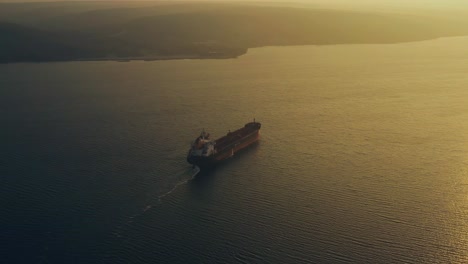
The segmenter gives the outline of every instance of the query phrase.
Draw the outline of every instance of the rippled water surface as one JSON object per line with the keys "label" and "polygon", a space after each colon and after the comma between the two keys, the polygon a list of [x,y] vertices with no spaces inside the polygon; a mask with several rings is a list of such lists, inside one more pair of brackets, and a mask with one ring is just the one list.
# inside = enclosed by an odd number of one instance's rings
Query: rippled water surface
{"label": "rippled water surface", "polygon": [[[450,38],[423,42],[389,45],[354,45],[260,48],[234,60],[195,60],[136,62],[83,62],[0,65],[0,234],[2,263],[402,263],[467,263],[468,256],[468,38]],[[188,145],[204,127],[216,138],[254,118],[263,123],[260,142],[212,171],[195,172],[185,161]]]}

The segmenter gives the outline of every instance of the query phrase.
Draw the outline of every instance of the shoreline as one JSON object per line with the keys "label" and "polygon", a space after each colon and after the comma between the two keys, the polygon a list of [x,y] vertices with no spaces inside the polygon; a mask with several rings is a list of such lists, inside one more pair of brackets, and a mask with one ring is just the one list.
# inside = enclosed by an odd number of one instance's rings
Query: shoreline
{"label": "shoreline", "polygon": [[36,60],[12,61],[8,61],[4,62],[0,61],[0,64],[30,63],[46,63],[69,62],[76,62],[109,61],[120,62],[143,61],[153,61],[176,60],[194,60],[217,59],[217,60],[224,59],[235,59],[247,53],[247,50],[241,54],[231,55],[218,56],[188,55],[174,55],[166,56],[162,55],[158,56],[142,56],[120,57],[114,57],[92,58],[79,58],[75,59],[53,60]]}
{"label": "shoreline", "polygon": [[281,45],[271,45],[247,48],[242,53],[231,55],[223,54],[225,55],[169,55],[147,56],[114,57],[90,58],[84,58],[61,60],[36,60],[12,61],[4,62],[0,61],[0,65],[27,63],[34,63],[38,64],[43,63],[78,62],[101,62],[106,61],[121,62],[144,61],[142,62],[173,60],[206,60],[211,59],[215,60],[236,59],[247,54],[250,49],[268,48],[297,47],[312,46],[319,47],[343,45],[393,45],[424,42],[431,41],[454,38],[466,38],[468,35],[456,35],[454,36],[446,36],[408,41],[391,42],[377,43],[350,43],[316,44]]}

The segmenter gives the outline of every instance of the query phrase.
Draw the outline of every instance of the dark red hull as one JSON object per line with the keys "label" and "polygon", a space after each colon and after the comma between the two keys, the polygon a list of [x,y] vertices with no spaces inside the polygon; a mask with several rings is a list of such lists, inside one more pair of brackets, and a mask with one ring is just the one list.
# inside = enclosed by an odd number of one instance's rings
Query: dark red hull
{"label": "dark red hull", "polygon": [[200,167],[210,167],[215,165],[220,162],[229,158],[239,151],[249,146],[257,141],[259,137],[259,129],[261,128],[261,124],[257,122],[252,122],[245,125],[244,127],[233,132],[229,132],[226,136],[220,138],[215,141],[216,143],[215,145],[216,153],[207,157],[198,156],[194,156],[188,155],[187,160],[190,164],[196,165]]}

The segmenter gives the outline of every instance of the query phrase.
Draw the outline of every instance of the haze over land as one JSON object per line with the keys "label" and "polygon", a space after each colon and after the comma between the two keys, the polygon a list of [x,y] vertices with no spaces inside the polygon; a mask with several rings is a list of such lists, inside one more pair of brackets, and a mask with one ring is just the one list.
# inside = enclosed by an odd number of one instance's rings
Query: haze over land
{"label": "haze over land", "polygon": [[[350,1],[338,0],[329,2],[312,0],[289,3],[275,3],[232,1],[197,2],[193,1],[179,2],[114,2],[110,1],[96,2],[4,3],[0,4],[0,62],[43,61],[129,59],[217,58],[229,58],[239,56],[247,52],[248,48],[281,45],[316,45],[358,43],[391,43],[413,41],[468,34],[468,19],[463,16],[465,11],[450,9],[460,2],[454,0],[445,5],[440,1],[426,1],[424,6],[416,8],[421,1],[404,2],[376,1],[378,2],[360,1],[352,5]],[[442,5],[447,8],[442,9],[432,8]]]}

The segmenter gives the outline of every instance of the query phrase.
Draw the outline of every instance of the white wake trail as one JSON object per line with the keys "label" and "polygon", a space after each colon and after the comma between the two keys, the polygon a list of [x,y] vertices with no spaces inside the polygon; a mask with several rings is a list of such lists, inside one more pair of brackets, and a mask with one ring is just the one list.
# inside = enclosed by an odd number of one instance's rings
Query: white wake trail
{"label": "white wake trail", "polygon": [[[190,174],[190,175],[187,179],[177,182],[172,189],[158,196],[158,201],[156,202],[160,203],[162,199],[163,198],[167,196],[173,192],[180,186],[194,179],[195,176],[200,172],[200,168],[196,166],[191,169]],[[126,222],[126,224],[131,224],[134,220],[134,219],[139,217],[146,213],[149,210],[154,207],[154,204],[148,204],[139,213],[133,214],[135,215],[130,216]],[[122,228],[126,225],[122,225],[117,227],[117,231],[114,232],[114,236],[121,237],[121,232]],[[182,173],[184,174],[187,172],[185,171]]]}
{"label": "white wake trail", "polygon": [[192,173],[190,177],[190,178],[187,179],[178,183],[169,191],[163,194],[158,197],[158,202],[161,202],[161,199],[170,194],[174,191],[181,185],[185,184],[191,180],[193,180],[196,175],[200,172],[200,168],[198,166],[194,166],[196,167],[192,168]]}

